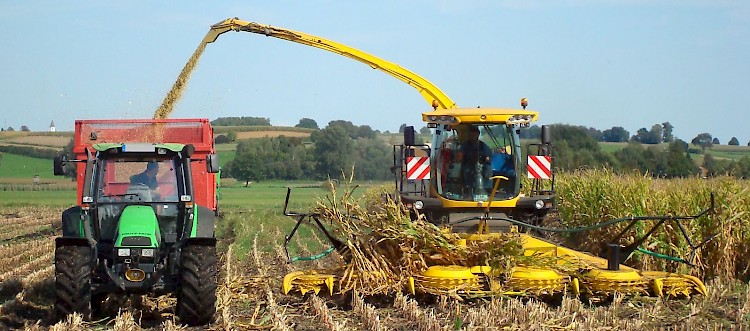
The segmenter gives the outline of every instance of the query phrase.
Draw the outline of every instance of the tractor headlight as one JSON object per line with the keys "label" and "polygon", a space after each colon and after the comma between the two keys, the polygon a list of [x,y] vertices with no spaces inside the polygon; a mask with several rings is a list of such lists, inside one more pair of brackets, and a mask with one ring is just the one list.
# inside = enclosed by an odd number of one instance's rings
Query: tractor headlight
{"label": "tractor headlight", "polygon": [[128,248],[119,248],[118,251],[118,256],[123,257],[130,256],[131,252],[132,251]]}
{"label": "tractor headlight", "polygon": [[521,125],[530,123],[533,119],[533,115],[524,115],[518,114],[512,116],[507,120],[507,124],[521,124]]}
{"label": "tractor headlight", "polygon": [[536,200],[534,205],[536,209],[542,209],[545,205],[544,201],[540,200]]}
{"label": "tractor headlight", "polygon": [[419,210],[421,210],[424,206],[424,205],[423,201],[415,201],[414,203],[414,207]]}
{"label": "tractor headlight", "polygon": [[146,248],[145,248],[141,250],[141,256],[146,257],[153,257],[154,255],[154,249]]}

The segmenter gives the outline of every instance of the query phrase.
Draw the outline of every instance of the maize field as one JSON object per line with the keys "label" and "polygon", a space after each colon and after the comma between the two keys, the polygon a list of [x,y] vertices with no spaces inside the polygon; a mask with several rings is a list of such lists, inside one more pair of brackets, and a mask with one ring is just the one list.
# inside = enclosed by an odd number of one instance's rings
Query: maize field
{"label": "maize field", "polygon": [[[642,245],[659,254],[685,257],[694,267],[645,255],[635,255],[625,263],[642,269],[679,271],[701,277],[708,285],[708,295],[681,299],[615,296],[607,303],[591,303],[566,295],[560,302],[550,303],[531,297],[511,298],[501,296],[469,299],[446,295],[408,295],[404,292],[373,293],[378,284],[351,283],[351,290],[345,294],[285,295],[282,291],[282,278],[288,273],[300,270],[335,266],[341,264],[341,257],[335,253],[321,259],[289,263],[282,241],[295,221],[275,211],[240,208],[228,209],[217,225],[221,253],[221,275],[215,319],[206,329],[217,330],[665,330],[746,330],[750,324],[750,293],[748,289],[750,188],[748,182],[731,178],[662,180],[640,175],[619,175],[597,169],[557,175],[558,211],[544,224],[551,227],[574,227],[626,216],[697,214],[709,205],[712,191],[716,200],[714,213],[682,224],[694,240],[714,237],[692,255],[678,228],[663,227]],[[100,321],[84,322],[79,316],[71,315],[61,322],[52,318],[54,298],[54,237],[60,235],[60,214],[63,208],[39,206],[0,208],[0,329],[63,330],[111,329],[118,330],[187,330],[174,315],[174,297],[110,297],[102,308],[113,317]],[[602,241],[617,235],[625,223],[583,233],[549,236],[568,247],[595,253],[603,252]],[[290,244],[299,255],[314,255],[329,245],[324,237],[314,231],[296,235]],[[330,204],[334,198],[309,207],[330,212],[360,207]],[[371,210],[373,199],[364,196],[362,210]],[[648,225],[634,227],[633,237],[648,231]]]}

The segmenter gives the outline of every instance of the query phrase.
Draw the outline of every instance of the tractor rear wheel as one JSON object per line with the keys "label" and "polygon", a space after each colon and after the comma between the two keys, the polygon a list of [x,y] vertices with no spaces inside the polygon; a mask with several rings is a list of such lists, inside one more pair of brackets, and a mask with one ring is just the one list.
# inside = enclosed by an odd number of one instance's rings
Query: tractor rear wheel
{"label": "tractor rear wheel", "polygon": [[91,249],[86,246],[58,246],[55,251],[55,292],[56,296],[55,307],[56,314],[60,319],[64,319],[69,314],[76,312],[82,315],[84,320],[88,321],[91,317]]}
{"label": "tractor rear wheel", "polygon": [[217,266],[216,250],[215,246],[189,245],[182,249],[180,256],[181,262],[179,277],[179,284],[177,296],[177,314],[181,322],[193,326],[206,324],[211,321],[216,310]]}

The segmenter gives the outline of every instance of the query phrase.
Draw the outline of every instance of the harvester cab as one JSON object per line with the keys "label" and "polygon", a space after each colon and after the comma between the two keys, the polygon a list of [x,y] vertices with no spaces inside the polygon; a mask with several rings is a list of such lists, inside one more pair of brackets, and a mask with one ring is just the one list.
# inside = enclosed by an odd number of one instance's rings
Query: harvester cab
{"label": "harvester cab", "polygon": [[64,211],[62,216],[63,236],[56,238],[55,266],[56,312],[62,317],[75,311],[88,319],[99,310],[101,304],[109,294],[161,294],[177,292],[176,312],[183,323],[195,325],[208,323],[215,312],[216,262],[214,228],[215,212],[206,205],[214,200],[215,190],[199,189],[219,171],[218,159],[212,151],[212,143],[197,147],[192,143],[160,143],[127,141],[149,137],[146,133],[158,128],[163,139],[177,133],[183,128],[193,126],[193,135],[183,135],[183,141],[198,143],[213,135],[206,121],[190,121],[160,120],[158,124],[145,120],[140,123],[76,121],[76,160],[55,159],[55,174],[64,174],[64,163],[75,162],[78,168],[79,204]]}
{"label": "harvester cab", "polygon": [[[542,142],[528,145],[525,159],[519,135],[521,129],[537,119],[538,113],[533,111],[491,108],[476,108],[466,109],[452,108],[423,113],[422,118],[433,131],[431,144],[415,144],[410,133],[411,127],[407,127],[404,144],[394,147],[394,170],[397,189],[404,204],[426,215],[432,223],[451,227],[456,232],[473,233],[479,230],[477,220],[464,221],[467,217],[485,214],[501,217],[508,217],[537,225],[554,206],[554,174],[552,170],[552,150],[548,127],[543,126]],[[488,224],[491,232],[508,232],[511,224],[501,221],[494,221]],[[522,193],[522,177],[527,175],[532,178],[529,196]],[[527,172],[528,168],[536,171]]]}

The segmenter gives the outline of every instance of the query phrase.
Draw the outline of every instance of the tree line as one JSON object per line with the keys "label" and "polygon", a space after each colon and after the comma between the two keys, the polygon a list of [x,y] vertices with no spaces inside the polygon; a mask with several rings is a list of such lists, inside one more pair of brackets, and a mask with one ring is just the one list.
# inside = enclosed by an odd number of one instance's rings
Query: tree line
{"label": "tree line", "polygon": [[[619,126],[603,131],[585,127],[559,124],[551,126],[554,149],[555,168],[561,170],[570,170],[586,167],[604,167],[620,171],[637,171],[658,177],[671,178],[675,177],[728,175],[744,178],[750,178],[750,156],[744,156],[739,160],[718,159],[705,152],[705,148],[710,148],[719,142],[708,133],[701,133],[688,143],[673,136],[672,131],[673,127],[667,122],[660,124],[655,124],[651,130],[642,129],[627,140],[627,147],[612,153],[603,152],[598,142],[615,137],[624,138],[629,134]],[[529,139],[538,139],[541,129],[532,127],[523,136]],[[692,154],[704,154],[702,163],[699,167],[692,159]]]}
{"label": "tree line", "polygon": [[270,179],[294,180],[303,179],[320,179],[346,177],[353,175],[356,180],[385,180],[390,178],[390,168],[392,164],[392,148],[377,138],[379,133],[367,125],[357,126],[348,121],[337,120],[329,122],[328,126],[311,134],[309,143],[305,139],[282,136],[243,140],[238,142],[234,159],[225,165],[222,174],[246,183]]}
{"label": "tree line", "polygon": [[[329,122],[325,128],[314,130],[309,139],[280,136],[236,141],[237,134],[233,132],[217,136],[216,143],[237,142],[235,158],[226,164],[221,174],[245,182],[278,179],[285,180],[337,178],[354,174],[354,178],[361,180],[386,180],[392,178],[390,169],[393,164],[392,146],[378,138],[380,133],[367,125],[358,126],[349,121],[338,120]],[[605,167],[620,171],[637,171],[661,177],[670,177],[730,175],[750,179],[750,157],[744,155],[739,161],[717,158],[704,151],[719,143],[709,133],[701,133],[688,143],[672,135],[673,126],[666,122],[653,125],[650,130],[642,128],[632,136],[620,126],[602,131],[593,128],[559,124],[551,125],[555,168],[562,171],[588,167]],[[257,125],[271,122],[266,118],[233,117],[211,121],[216,125]],[[53,153],[29,147],[6,147],[2,151],[17,154],[48,158],[54,157]],[[599,145],[601,141],[629,142],[624,148],[613,153],[603,151]],[[520,131],[521,139],[539,140],[541,128],[535,125]],[[318,124],[310,118],[303,118],[296,127],[317,128]],[[72,158],[72,141],[57,154],[67,154]],[[694,154],[703,154],[703,161],[699,166],[691,159]],[[734,136],[729,142],[736,145],[738,141]],[[419,133],[430,133],[426,127],[421,129]],[[404,132],[406,124],[399,127],[399,132]]]}

